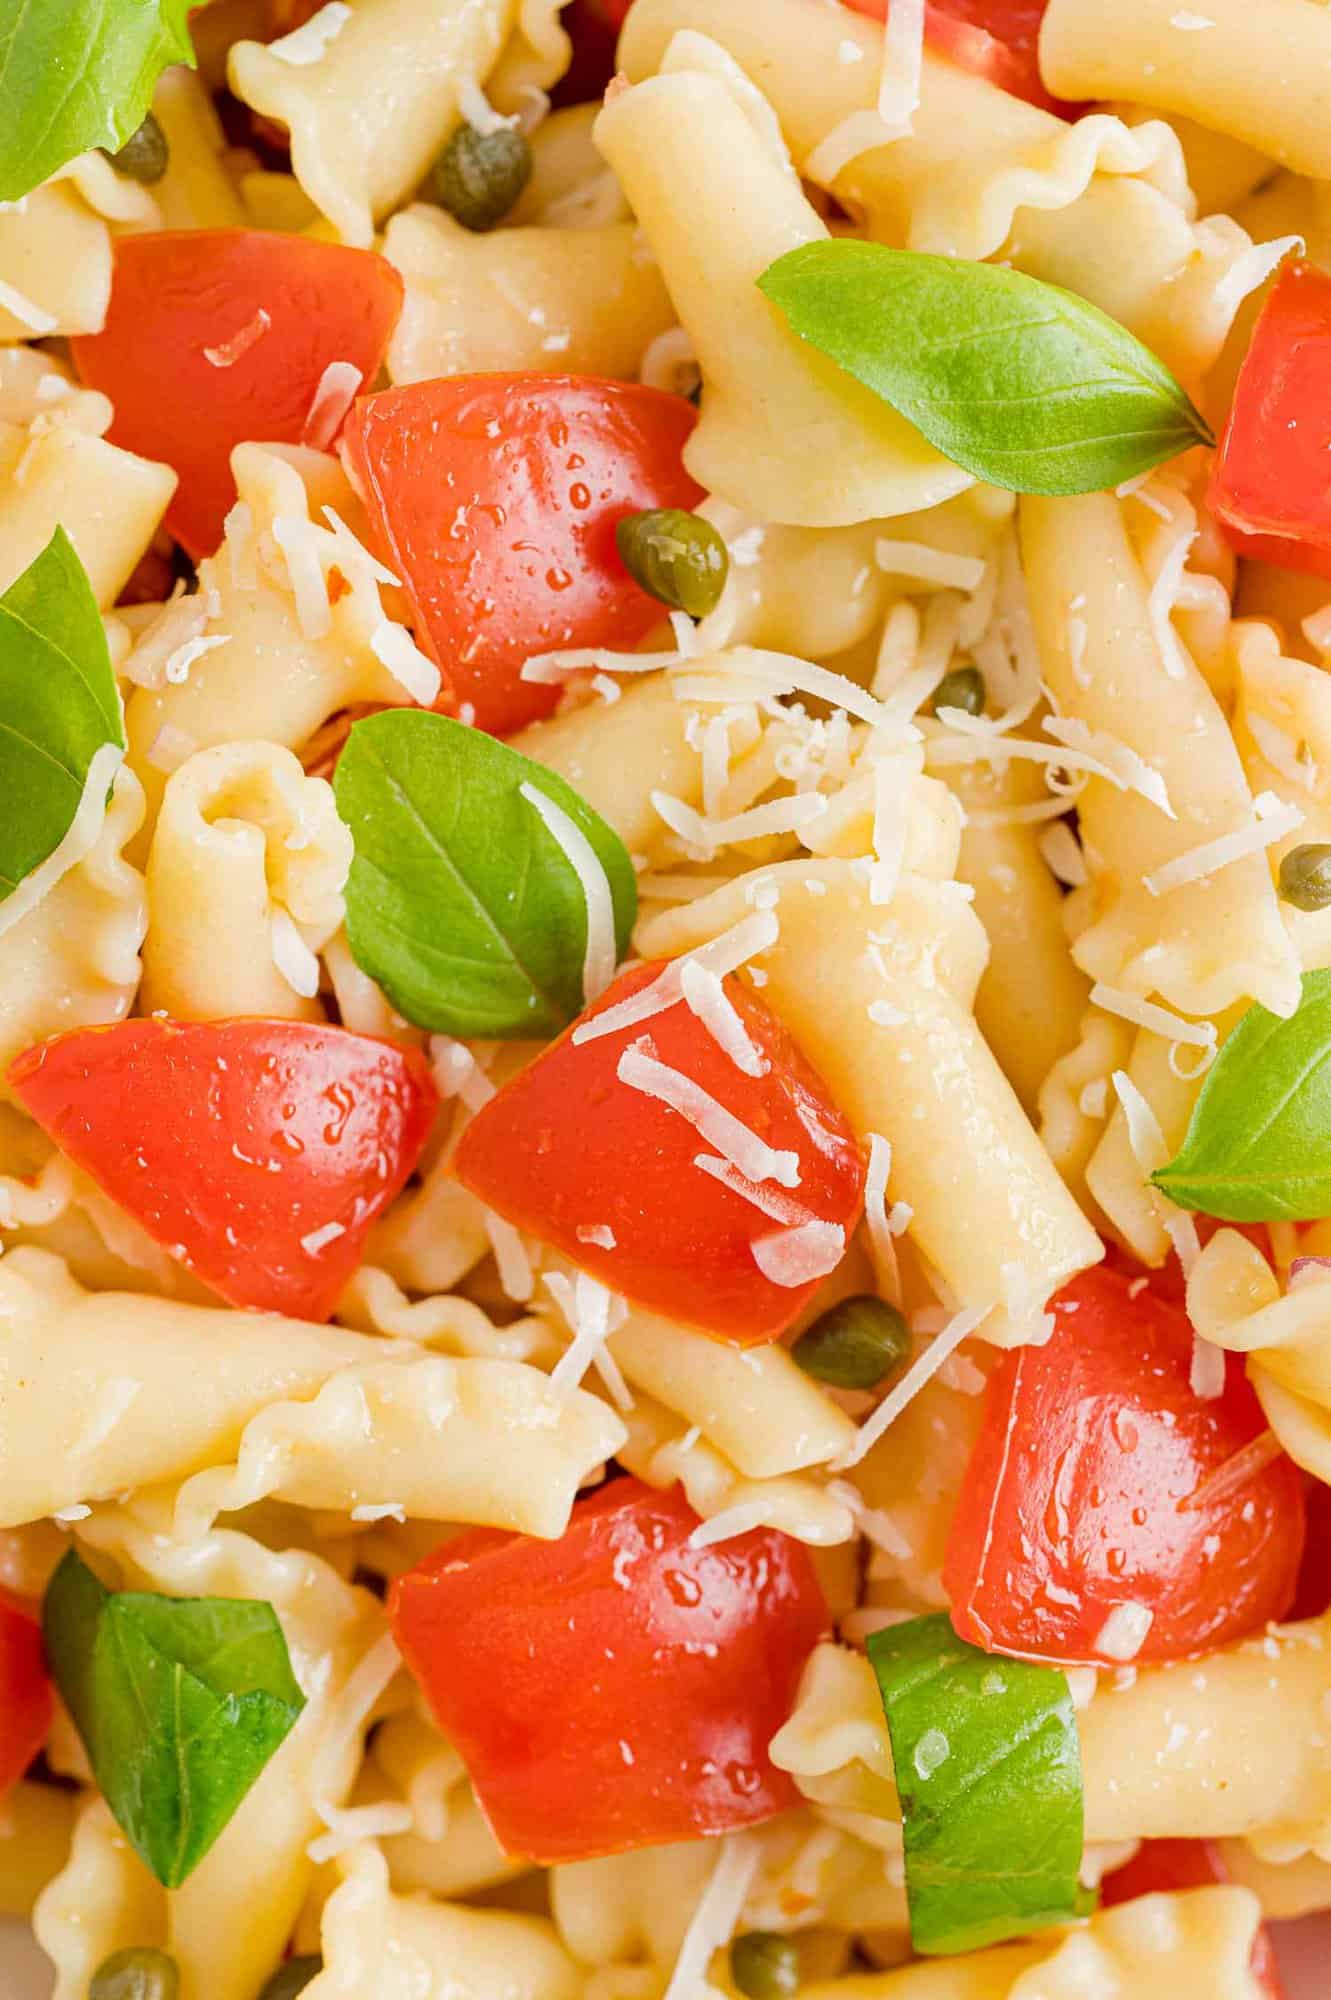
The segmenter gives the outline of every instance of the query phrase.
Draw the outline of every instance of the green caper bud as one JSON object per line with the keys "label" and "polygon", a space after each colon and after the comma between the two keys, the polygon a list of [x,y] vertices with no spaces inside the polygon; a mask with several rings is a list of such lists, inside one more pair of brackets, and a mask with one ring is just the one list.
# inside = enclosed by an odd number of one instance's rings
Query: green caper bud
{"label": "green caper bud", "polygon": [[323,1968],[323,1960],[317,1956],[301,1956],[288,1959],[262,1988],[259,2000],[294,2000]]}
{"label": "green caper bud", "polygon": [[1281,899],[1301,911],[1316,912],[1331,906],[1331,844],[1300,844],[1291,849],[1281,861],[1278,876],[1278,892]]}
{"label": "green caper bud", "polygon": [[523,132],[505,123],[486,133],[465,122],[457,128],[430,171],[426,187],[433,199],[462,225],[475,233],[493,229],[514,207],[530,179],[533,164],[531,148]]}
{"label": "green caper bud", "polygon": [[145,1947],[135,1947],[118,1951],[106,1959],[93,1975],[89,1988],[89,2000],[177,2000],[179,1989],[179,1973],[175,1960],[159,1950]]}
{"label": "green caper bud", "polygon": [[616,542],[623,564],[638,585],[667,606],[699,619],[714,609],[723,592],[729,569],[728,550],[718,530],[699,516],[680,509],[661,509],[626,515],[616,525]]}
{"label": "green caper bud", "polygon": [[982,672],[973,665],[952,670],[943,676],[934,691],[930,706],[935,714],[942,707],[952,707],[977,716],[983,713],[986,699],[986,686]]}
{"label": "green caper bud", "polygon": [[756,1931],[742,1934],[734,1939],[730,1948],[730,1972],[735,1986],[750,2000],[784,2000],[798,1991],[800,1983],[798,1946],[793,1939],[771,1932]]}
{"label": "green caper bud", "polygon": [[169,162],[168,142],[161,126],[151,111],[118,151],[106,153],[118,172],[144,185],[154,184],[163,178]]}
{"label": "green caper bud", "polygon": [[848,1389],[872,1389],[906,1360],[912,1347],[905,1317],[890,1304],[873,1295],[853,1295],[842,1300],[822,1314],[796,1341],[792,1350],[794,1360],[807,1374],[833,1387]]}

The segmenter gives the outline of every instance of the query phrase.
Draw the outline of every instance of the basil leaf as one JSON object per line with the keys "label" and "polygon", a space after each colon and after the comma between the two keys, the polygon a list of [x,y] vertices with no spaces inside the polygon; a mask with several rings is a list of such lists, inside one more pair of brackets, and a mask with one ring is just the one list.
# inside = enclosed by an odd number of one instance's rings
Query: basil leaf
{"label": "basil leaf", "polygon": [[346,892],[347,934],[353,956],[411,1023],[460,1037],[547,1037],[560,1029],[583,1008],[582,969],[587,936],[586,904],[577,872],[519,787],[535,786],[563,809],[589,841],[611,885],[618,953],[624,954],[636,912],[636,881],[630,857],[616,834],[562,779],[485,732],[429,712],[397,708],[355,723],[338,763],[334,785],[338,810],[354,835],[355,855]]}
{"label": "basil leaf", "polygon": [[63,529],[57,528],[46,548],[0,599],[0,866],[0,901],[4,900],[63,840],[78,809],[94,754],[105,744],[125,745],[120,703],[101,617],[88,579]]}
{"label": "basil leaf", "polygon": [[166,1887],[179,1887],[207,1853],[301,1713],[305,1700],[292,1674],[285,1638],[271,1604],[251,1600],[177,1599],[149,1593],[109,1592],[71,1548],[53,1575],[44,1603],[43,1630],[51,1671],[73,1718],[108,1806],[141,1858]]}
{"label": "basil leaf", "polygon": [[1079,1739],[1066,1677],[1057,1670],[984,1653],[957,1638],[945,1613],[882,1629],[866,1641],[891,1736],[895,1778],[903,1812],[907,1890],[912,1940],[918,1953],[963,1953],[1073,1918],[1085,1910],[1078,1879],[1083,1843],[1083,1810]]}
{"label": "basil leaf", "polygon": [[1287,1020],[1254,1003],[1228,1035],[1199,1093],[1182,1147],[1174,1159],[1152,1176],[1153,1183],[1177,1205],[1230,1221],[1311,1220],[1331,1215],[1331,971],[1319,970],[1303,975],[1301,1004]]}
{"label": "basil leaf", "polygon": [[193,0],[11,0],[5,32],[0,37],[0,200],[17,200],[77,155],[95,146],[117,151],[143,121],[160,71],[173,62],[196,62],[186,23]]}
{"label": "basil leaf", "polygon": [[1076,295],[1008,269],[844,239],[809,244],[783,255],[757,281],[799,335],[907,417],[939,451],[977,477],[1017,492],[1068,495],[1108,489],[1196,444],[1214,442],[1208,427],[1168,369],[1122,326]]}

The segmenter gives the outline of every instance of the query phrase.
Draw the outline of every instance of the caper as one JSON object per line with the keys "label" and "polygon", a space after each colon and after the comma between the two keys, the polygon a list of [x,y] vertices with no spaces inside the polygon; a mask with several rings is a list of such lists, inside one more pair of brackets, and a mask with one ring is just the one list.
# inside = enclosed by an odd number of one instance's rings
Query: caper
{"label": "caper", "polygon": [[982,672],[972,665],[952,670],[943,676],[934,691],[931,706],[935,714],[940,708],[949,707],[959,709],[970,715],[983,714],[986,698],[986,686]]}
{"label": "caper", "polygon": [[259,2000],[294,2000],[323,1968],[323,1960],[317,1956],[302,1956],[289,1959],[272,1976],[262,1989]]}
{"label": "caper", "polygon": [[475,233],[493,229],[514,207],[530,179],[533,164],[531,148],[523,132],[505,123],[488,132],[465,123],[458,126],[429,173],[427,188],[433,199],[462,225]]}
{"label": "caper", "polygon": [[179,1973],[175,1960],[159,1950],[145,1947],[134,1947],[118,1951],[103,1961],[93,1975],[89,1988],[89,2000],[176,2000],[179,1990]]}
{"label": "caper", "polygon": [[798,1991],[800,1983],[798,1947],[793,1939],[771,1932],[756,1931],[742,1934],[734,1939],[730,1948],[730,1971],[735,1986],[750,2000],[784,2000]]}
{"label": "caper", "polygon": [[169,163],[168,142],[160,124],[150,111],[120,149],[106,154],[118,172],[145,185],[155,184],[163,178]]}
{"label": "caper", "polygon": [[728,550],[718,530],[699,516],[680,509],[661,509],[626,515],[616,525],[616,542],[623,564],[638,585],[669,607],[701,619],[716,606],[723,592],[729,568]]}
{"label": "caper", "polygon": [[863,1294],[845,1297],[815,1320],[793,1345],[793,1358],[806,1373],[830,1386],[847,1389],[871,1389],[902,1364],[910,1352],[910,1336],[904,1316],[892,1305],[875,1296]]}
{"label": "caper", "polygon": [[1331,844],[1301,844],[1291,849],[1280,862],[1278,878],[1278,892],[1281,899],[1301,911],[1316,912],[1331,906]]}

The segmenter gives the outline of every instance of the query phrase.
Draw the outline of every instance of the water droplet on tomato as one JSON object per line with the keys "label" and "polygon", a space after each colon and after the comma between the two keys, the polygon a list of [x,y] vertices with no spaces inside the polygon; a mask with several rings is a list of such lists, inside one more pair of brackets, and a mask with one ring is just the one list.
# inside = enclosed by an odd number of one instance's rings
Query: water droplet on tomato
{"label": "water droplet on tomato", "polygon": [[569,500],[573,508],[577,510],[585,510],[591,505],[591,494],[589,488],[581,482],[576,482],[569,488]]}
{"label": "water droplet on tomato", "polygon": [[1124,1550],[1117,1548],[1111,1548],[1106,1554],[1106,1562],[1110,1575],[1121,1576],[1126,1568],[1126,1554]]}
{"label": "water droplet on tomato", "polygon": [[703,1595],[701,1586],[696,1579],[684,1571],[676,1569],[666,1569],[662,1576],[668,1593],[676,1604],[686,1607],[693,1607],[700,1603]]}
{"label": "water droplet on tomato", "polygon": [[561,566],[555,565],[545,571],[545,582],[551,590],[561,592],[571,587],[574,580],[572,574]]}
{"label": "water droplet on tomato", "polygon": [[758,1768],[737,1762],[726,1765],[726,1776],[734,1792],[741,1797],[750,1798],[756,1795],[762,1785],[762,1775]]}
{"label": "water droplet on tomato", "polygon": [[1126,1454],[1135,1451],[1139,1440],[1138,1430],[1123,1410],[1115,1410],[1111,1418],[1111,1427],[1116,1442]]}

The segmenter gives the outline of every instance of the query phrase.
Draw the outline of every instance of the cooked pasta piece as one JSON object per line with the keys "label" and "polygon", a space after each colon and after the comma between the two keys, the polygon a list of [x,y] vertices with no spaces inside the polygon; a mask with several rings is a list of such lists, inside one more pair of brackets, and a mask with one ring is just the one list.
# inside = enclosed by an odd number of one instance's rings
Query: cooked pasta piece
{"label": "cooked pasta piece", "polygon": [[167,781],[146,869],[150,919],[144,944],[142,1008],[187,1021],[250,1015],[312,1020],[324,1017],[317,996],[319,970],[316,955],[342,922],[342,892],[352,857],[351,834],[338,817],[327,781],[305,776],[295,755],[265,743],[230,743],[194,754]]}
{"label": "cooked pasta piece", "polygon": [[41,1891],[66,1865],[76,1818],[76,1802],[71,1792],[48,1785],[25,1781],[9,1793],[0,1807],[0,1915],[28,1918]]}
{"label": "cooked pasta piece", "polygon": [[112,261],[111,226],[149,228],[160,225],[160,213],[152,193],[117,175],[99,153],[81,154],[26,197],[0,207],[0,281],[5,289],[0,309],[0,342],[97,331],[103,322],[110,293]]}
{"label": "cooked pasta piece", "polygon": [[247,216],[225,162],[226,138],[210,95],[193,73],[178,65],[164,72],[153,95],[153,112],[166,138],[168,153],[166,171],[154,190],[164,226],[171,228],[211,228],[243,226]]}

